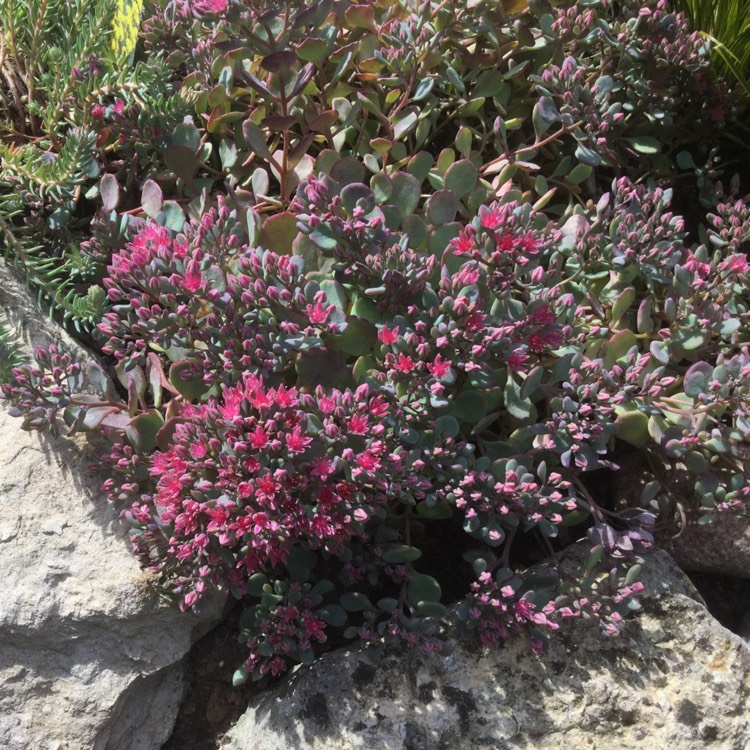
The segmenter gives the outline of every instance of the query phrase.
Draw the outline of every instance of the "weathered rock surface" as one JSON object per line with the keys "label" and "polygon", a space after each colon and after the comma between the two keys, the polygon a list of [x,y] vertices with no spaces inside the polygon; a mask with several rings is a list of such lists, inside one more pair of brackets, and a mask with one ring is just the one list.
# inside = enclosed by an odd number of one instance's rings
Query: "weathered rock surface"
{"label": "weathered rock surface", "polygon": [[[671,532],[658,538],[659,545],[669,553],[683,570],[732,576],[750,578],[750,517],[743,518],[732,512],[723,512],[709,525],[698,524],[694,514],[687,518],[687,524],[678,537],[672,538]],[[614,492],[617,503],[623,507],[639,506],[642,488],[655,477],[641,454],[635,453],[622,462],[621,469],[614,475]],[[689,508],[694,494],[695,477],[677,463],[665,463],[662,468],[662,480],[668,482],[671,493]]]}
{"label": "weathered rock surface", "polygon": [[689,524],[678,538],[662,540],[662,545],[674,558],[684,570],[719,574],[746,578],[750,578],[750,519],[727,512],[720,515],[709,525]]}
{"label": "weathered rock surface", "polygon": [[[160,600],[151,578],[140,570],[112,510],[97,491],[103,478],[88,471],[92,457],[85,455],[80,443],[25,433],[0,405],[0,569],[3,578],[0,600],[0,748],[13,750],[156,750],[169,737],[182,693],[183,668],[180,661],[195,640],[217,620],[222,606],[218,601],[207,607],[204,617],[188,616]],[[29,344],[46,339],[68,339],[35,315],[32,306],[14,297],[8,304],[7,285],[0,296],[0,304]],[[85,356],[85,351],[67,341],[65,345]],[[1,288],[8,282],[3,268]]]}
{"label": "weathered rock surface", "polygon": [[486,654],[452,642],[449,653],[425,655],[417,650],[390,650],[380,657],[369,651],[332,651],[307,671],[297,673],[279,689],[262,694],[227,736],[221,750],[435,750],[474,749],[643,748],[746,750],[750,736],[750,646],[720,625],[708,613],[691,584],[665,552],[654,552],[643,579],[648,588],[642,613],[631,621],[623,637],[603,642],[596,631],[577,624],[553,642],[547,656],[535,658],[522,643],[510,643],[504,651]]}

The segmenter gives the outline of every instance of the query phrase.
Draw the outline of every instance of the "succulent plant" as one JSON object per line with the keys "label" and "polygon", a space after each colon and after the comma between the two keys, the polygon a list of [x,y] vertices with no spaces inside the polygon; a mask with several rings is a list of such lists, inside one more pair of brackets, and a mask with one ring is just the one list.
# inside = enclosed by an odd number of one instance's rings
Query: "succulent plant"
{"label": "succulent plant", "polygon": [[[116,383],[96,364],[85,374],[61,352],[38,352],[37,364],[16,369],[2,391],[29,429],[54,429],[58,418],[96,441],[109,476],[104,489],[130,526],[133,550],[187,609],[216,587],[242,599],[241,637],[250,650],[235,682],[277,674],[342,641],[396,637],[440,649],[428,622],[451,606],[461,632],[491,647],[524,633],[536,651],[567,618],[596,619],[607,636],[638,603],[640,552],[653,544],[655,531],[690,514],[709,521],[717,512],[745,510],[748,499],[748,318],[747,203],[718,182],[710,135],[722,126],[726,89],[707,78],[708,46],[666,4],[583,0],[558,7],[536,0],[515,14],[487,2],[265,3],[208,1],[159,4],[147,10],[142,36],[151,61],[134,60],[137,81],[96,94],[86,116],[89,158],[102,175],[89,189],[88,233],[78,252],[96,268],[100,319],[92,330]],[[638,507],[620,508],[593,490],[592,471],[613,472],[633,448],[657,462],[680,461],[692,477],[693,496],[677,498],[657,475],[646,485]],[[558,566],[558,552],[586,536],[591,550],[576,570]],[[680,218],[669,181],[689,186],[676,200],[697,196],[702,213]],[[38,203],[10,217],[33,227],[46,203]],[[0,178],[19,169],[11,158]]]}

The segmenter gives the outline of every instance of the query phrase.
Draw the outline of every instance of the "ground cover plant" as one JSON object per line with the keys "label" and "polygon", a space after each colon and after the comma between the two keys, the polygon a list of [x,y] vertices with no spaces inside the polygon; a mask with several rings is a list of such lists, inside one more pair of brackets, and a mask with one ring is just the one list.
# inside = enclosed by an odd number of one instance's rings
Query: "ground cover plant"
{"label": "ground cover plant", "polygon": [[[86,372],[61,350],[39,350],[34,363],[16,368],[2,392],[27,429],[87,432],[110,475],[103,488],[131,527],[133,551],[187,610],[217,587],[243,601],[240,636],[249,649],[235,682],[278,674],[342,641],[398,638],[439,650],[431,619],[450,614],[461,633],[491,647],[521,635],[538,651],[565,620],[598,620],[604,635],[615,635],[638,604],[640,555],[659,531],[745,509],[748,499],[748,207],[722,169],[715,143],[742,101],[709,64],[711,44],[664,2],[581,0],[575,3],[418,2],[318,3],[211,0],[146,3],[138,37],[141,2],[110,6],[115,31],[92,52],[85,41],[68,44],[69,86],[61,93],[43,75],[50,61],[27,62],[47,29],[43,20],[55,2],[5,2],[1,69],[0,229],[7,255],[57,314],[103,354]],[[591,481],[635,449],[644,453],[652,470],[638,507],[619,507]],[[562,550],[586,536],[591,550],[578,568],[558,565]],[[692,476],[693,497],[675,497],[668,478],[676,465]]]}

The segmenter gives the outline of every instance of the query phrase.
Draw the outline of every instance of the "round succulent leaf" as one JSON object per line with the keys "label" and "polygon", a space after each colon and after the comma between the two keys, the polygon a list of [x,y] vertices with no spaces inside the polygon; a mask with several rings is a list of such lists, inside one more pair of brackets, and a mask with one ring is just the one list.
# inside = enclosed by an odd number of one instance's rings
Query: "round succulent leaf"
{"label": "round succulent leaf", "polygon": [[388,175],[379,172],[379,173],[374,174],[370,181],[370,186],[373,192],[375,199],[378,203],[383,203],[389,200],[392,194],[393,188],[392,182]]}
{"label": "round succulent leaf", "polygon": [[[333,167],[342,157],[339,153],[332,149],[324,149],[318,156],[316,160],[316,167],[318,174],[326,174],[330,175]],[[364,170],[362,172],[364,175]]]}
{"label": "round succulent leaf", "polygon": [[346,8],[344,15],[347,27],[351,29],[359,28],[369,30],[373,28],[374,24],[374,9],[372,5],[360,4],[353,4]]}
{"label": "round succulent leaf", "polygon": [[289,50],[279,50],[263,57],[260,62],[261,67],[268,72],[275,73],[281,70],[287,70],[291,69],[298,59],[296,52]]}
{"label": "round succulent leaf", "polygon": [[406,216],[412,214],[416,209],[419,203],[421,196],[421,182],[414,176],[406,172],[398,172],[390,176],[392,188],[390,198],[390,203],[396,206],[400,212],[401,216]]}
{"label": "round succulent leaf", "polygon": [[153,451],[157,446],[157,435],[164,424],[164,419],[160,412],[153,410],[142,413],[134,418],[125,429],[126,436],[133,447],[139,450],[147,453]]}
{"label": "round succulent leaf", "polygon": [[637,331],[640,333],[650,333],[654,328],[654,321],[652,316],[653,308],[653,299],[650,297],[645,297],[639,305],[636,319]]}
{"label": "round succulent leaf", "polygon": [[169,372],[169,380],[172,386],[188,401],[194,401],[198,400],[210,390],[210,385],[204,382],[202,368],[195,373],[192,368],[196,364],[195,360],[183,360],[172,363]]}
{"label": "round succulent leaf", "polygon": [[172,142],[178,146],[182,146],[190,150],[194,154],[197,152],[201,144],[201,136],[199,131],[193,122],[183,122],[175,126],[172,136]]}
{"label": "round succulent leaf", "polygon": [[297,225],[297,216],[289,210],[268,216],[263,222],[260,235],[260,245],[280,255],[292,255],[294,250],[294,242],[299,232]]}
{"label": "round succulent leaf", "polygon": [[566,181],[570,184],[576,186],[588,179],[593,172],[593,168],[587,164],[577,164],[566,177]]}
{"label": "round succulent leaf", "polygon": [[443,148],[438,157],[436,165],[437,171],[441,176],[444,176],[448,169],[456,160],[456,153],[454,149],[450,148]]}
{"label": "round succulent leaf", "polygon": [[378,334],[376,326],[365,319],[350,315],[347,320],[347,326],[343,333],[337,336],[332,336],[327,340],[330,345],[343,353],[358,357],[370,354],[378,342]]}
{"label": "round succulent leaf", "polygon": [[699,451],[689,451],[682,459],[687,469],[693,473],[700,474],[710,470],[710,466],[709,462],[703,454]]}
{"label": "round succulent leaf", "polygon": [[605,368],[609,369],[619,360],[626,356],[630,350],[638,345],[638,340],[633,332],[629,329],[624,329],[616,333],[607,340],[602,348],[602,355]]}
{"label": "round succulent leaf", "polygon": [[624,411],[618,415],[614,422],[617,429],[617,437],[632,445],[637,448],[642,448],[651,441],[648,428],[649,422],[649,417],[632,405],[632,410]]}
{"label": "round succulent leaf", "polygon": [[683,389],[686,395],[692,398],[696,397],[703,393],[708,393],[709,382],[714,379],[714,368],[708,363],[703,361],[699,361],[691,365],[684,375],[683,382]]}
{"label": "round succulent leaf", "polygon": [[411,580],[407,585],[407,598],[412,605],[416,605],[420,602],[439,602],[442,594],[439,582],[433,577],[429,575],[421,573],[414,573]]}
{"label": "round succulent leaf", "polygon": [[376,303],[365,297],[358,297],[353,303],[350,312],[351,315],[368,321],[375,324],[379,323],[382,319],[382,315],[378,309]]}
{"label": "round succulent leaf", "polygon": [[321,223],[309,234],[309,238],[319,249],[329,251],[334,249],[338,244],[338,239],[332,232],[329,226],[325,223]]}
{"label": "round succulent leaf", "polygon": [[545,373],[544,367],[540,365],[533,368],[527,373],[520,390],[520,397],[523,399],[528,399],[534,394],[542,383]]}
{"label": "round succulent leaf", "polygon": [[342,189],[340,194],[342,205],[349,214],[353,212],[355,208],[359,207],[363,210],[364,215],[368,215],[375,207],[376,203],[374,192],[367,185],[360,183],[349,183]]}
{"label": "round succulent leaf", "polygon": [[321,255],[320,249],[310,238],[310,237],[302,232],[299,232],[293,242],[292,250],[294,255],[300,257],[303,262],[303,268],[308,272],[315,272],[320,271],[325,260]]}
{"label": "round succulent leaf", "polygon": [[243,685],[248,681],[249,677],[249,673],[244,667],[240,667],[234,671],[232,678],[232,683],[233,687],[239,687]]}
{"label": "round succulent leaf", "polygon": [[397,141],[409,133],[417,125],[420,110],[416,107],[405,107],[396,117],[391,120],[393,124],[393,136]]}
{"label": "round succulent leaf", "polygon": [[729,337],[738,331],[741,326],[741,321],[736,318],[729,318],[724,320],[719,324],[718,331],[722,337]]}
{"label": "round succulent leaf", "polygon": [[532,412],[532,404],[529,398],[522,395],[522,389],[521,385],[517,383],[513,377],[508,376],[504,390],[504,400],[505,406],[509,414],[517,419],[524,420],[528,419]]}
{"label": "round succulent leaf", "polygon": [[295,366],[298,376],[298,381],[300,385],[312,390],[319,385],[329,388],[337,388],[342,390],[351,385],[351,374],[344,357],[339,351],[330,347],[313,347],[298,354]]}
{"label": "round succulent leaf", "polygon": [[175,232],[179,232],[183,229],[185,221],[185,214],[183,209],[180,204],[173,200],[166,200],[161,210],[154,219],[167,228]]}
{"label": "round succulent leaf", "polygon": [[462,198],[472,192],[478,183],[479,175],[479,170],[473,162],[467,159],[461,159],[450,166],[447,170],[444,176],[444,180],[445,188],[453,192],[458,198]]}
{"label": "round succulent leaf", "polygon": [[459,206],[459,202],[455,193],[450,190],[438,190],[431,195],[426,204],[426,214],[429,221],[436,226],[447,224],[454,221]]}
{"label": "round succulent leaf", "polygon": [[410,247],[416,250],[423,248],[427,239],[427,225],[423,217],[418,214],[411,214],[403,217],[401,224],[404,231],[408,234]]}
{"label": "round succulent leaf", "polygon": [[325,293],[327,301],[342,310],[344,310],[348,307],[349,303],[347,292],[341,283],[333,279],[327,278],[320,282],[319,288]]}
{"label": "round succulent leaf", "polygon": [[434,163],[434,157],[428,152],[424,151],[420,151],[409,160],[406,166],[406,172],[416,178],[420,185],[427,176]]}
{"label": "round succulent leaf", "polygon": [[[114,406],[98,406],[94,407],[85,408],[82,419],[80,421],[80,428],[84,431],[91,430],[95,430],[100,427],[107,417],[116,414],[122,414],[121,408]],[[130,423],[131,417],[125,414],[126,420],[126,426]]]}
{"label": "round succulent leaf", "polygon": [[661,149],[661,142],[654,137],[645,135],[626,139],[630,142],[630,143],[635,151],[641,154],[650,155],[658,153]]}
{"label": "round succulent leaf", "polygon": [[99,192],[101,196],[104,210],[109,212],[115,209],[119,201],[119,184],[116,177],[110,173],[105,173],[101,179],[99,187]]}
{"label": "round succulent leaf", "polygon": [[575,154],[578,159],[581,163],[592,167],[596,167],[600,166],[602,162],[602,158],[600,154],[589,147],[579,144],[576,149]]}
{"label": "round succulent leaf", "polygon": [[163,157],[165,164],[176,176],[184,181],[188,186],[192,186],[194,176],[197,170],[201,165],[195,151],[185,146],[174,143],[165,150]]}
{"label": "round succulent leaf", "polygon": [[636,297],[636,291],[634,287],[627,287],[617,295],[612,306],[611,313],[611,317],[612,321],[619,321],[631,307]]}
{"label": "round succulent leaf", "polygon": [[465,126],[460,128],[456,138],[456,148],[462,156],[468,158],[470,154],[473,137],[471,129]]}
{"label": "round succulent leaf", "polygon": [[362,593],[356,592],[346,592],[339,599],[341,607],[348,612],[356,612],[375,609],[368,597]]}
{"label": "round succulent leaf", "polygon": [[154,180],[148,178],[143,185],[141,195],[141,205],[144,211],[149,217],[153,218],[162,210],[163,202],[163,196],[161,188]]}
{"label": "round succulent leaf", "polygon": [[456,418],[460,421],[466,422],[473,425],[481,420],[487,414],[487,406],[479,391],[465,390],[459,394],[453,402],[452,411]]}
{"label": "round succulent leaf", "polygon": [[413,562],[417,560],[421,557],[422,553],[420,549],[404,544],[393,544],[387,546],[383,554],[383,560],[388,563],[395,564],[403,564]]}
{"label": "round succulent leaf", "polygon": [[338,112],[334,109],[326,110],[314,117],[308,124],[309,129],[314,132],[325,133],[330,133],[331,129],[338,119]]}
{"label": "round succulent leaf", "polygon": [[328,604],[316,610],[315,614],[324,620],[328,624],[334,627],[342,627],[346,622],[348,618],[346,610],[341,606],[334,604]]}
{"label": "round succulent leaf", "polygon": [[654,359],[661,364],[668,364],[670,360],[670,346],[668,341],[650,341],[649,350]]}
{"label": "round succulent leaf", "polygon": [[322,63],[329,53],[329,45],[326,40],[312,37],[307,37],[296,48],[297,56],[305,62],[311,62],[317,64]]}
{"label": "round succulent leaf", "polygon": [[483,71],[477,78],[473,88],[473,92],[476,96],[491,97],[500,95],[508,85],[504,81],[502,73],[496,69],[492,68]]}
{"label": "round succulent leaf", "polygon": [[444,435],[450,438],[456,438],[461,430],[457,419],[451,415],[444,415],[435,419],[435,432],[439,435]]}
{"label": "round succulent leaf", "polygon": [[[265,587],[270,583],[267,575],[263,573],[258,572],[253,574],[248,578],[247,587],[247,591],[251,596],[260,597],[264,592]],[[248,612],[252,612],[253,608],[249,610],[245,610],[244,614]]]}
{"label": "round succulent leaf", "polygon": [[360,356],[355,362],[352,368],[352,375],[355,383],[361,383],[368,375],[372,371],[377,369],[377,364],[373,357],[369,356]]}
{"label": "round succulent leaf", "polygon": [[365,169],[360,160],[353,157],[344,157],[337,160],[332,166],[330,170],[330,177],[343,186],[356,183],[363,183],[365,176]]}
{"label": "round succulent leaf", "polygon": [[380,209],[386,228],[392,231],[398,230],[402,220],[402,214],[400,210],[397,206],[388,204],[389,205],[383,205]]}
{"label": "round succulent leaf", "polygon": [[686,352],[693,351],[700,348],[705,344],[710,333],[706,331],[691,326],[689,327],[685,326],[678,329],[672,336],[672,343]]}

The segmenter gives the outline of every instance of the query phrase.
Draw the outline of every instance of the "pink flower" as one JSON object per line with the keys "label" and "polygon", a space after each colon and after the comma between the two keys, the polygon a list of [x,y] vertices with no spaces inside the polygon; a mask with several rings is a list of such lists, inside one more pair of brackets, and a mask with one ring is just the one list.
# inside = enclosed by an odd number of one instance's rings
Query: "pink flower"
{"label": "pink flower", "polygon": [[184,278],[182,285],[185,290],[191,292],[195,292],[204,287],[199,264],[194,260],[190,260],[186,267]]}
{"label": "pink flower", "polygon": [[230,420],[240,414],[240,407],[243,399],[243,395],[240,388],[230,388],[225,389],[223,393],[223,405],[218,405],[218,411],[224,419]]}
{"label": "pink flower", "polygon": [[366,451],[357,458],[357,465],[363,470],[369,472],[375,471],[380,468],[381,463],[379,459],[369,451]]}
{"label": "pink flower", "polygon": [[450,246],[455,254],[459,255],[471,253],[475,246],[473,229],[471,227],[467,227],[466,229],[460,232],[458,237],[450,241]]}
{"label": "pink flower", "polygon": [[356,414],[350,418],[348,429],[350,433],[359,435],[366,434],[369,428],[369,420],[366,415]]}
{"label": "pink flower", "polygon": [[252,433],[248,433],[248,439],[251,446],[256,449],[262,449],[268,444],[268,436],[264,429],[259,424]]}
{"label": "pink flower", "polygon": [[213,13],[217,14],[222,13],[226,10],[227,4],[227,0],[196,0],[192,8],[199,14],[206,14]]}
{"label": "pink flower", "polygon": [[332,309],[331,307],[326,308],[319,302],[317,302],[313,305],[307,305],[307,313],[310,321],[313,325],[324,324],[328,319]]}
{"label": "pink flower", "polygon": [[378,338],[384,345],[389,346],[393,344],[397,340],[398,336],[399,328],[395,327],[391,329],[384,325],[378,332]]}
{"label": "pink flower", "polygon": [[494,206],[487,208],[483,211],[480,208],[480,224],[484,229],[493,230],[499,227],[502,223],[503,219],[502,212],[498,206]]}
{"label": "pink flower", "polygon": [[414,362],[411,357],[404,354],[400,353],[396,361],[393,366],[396,370],[400,372],[407,373],[411,372],[416,366]]}
{"label": "pink flower", "polygon": [[450,370],[450,362],[443,360],[442,356],[438,354],[432,363],[427,364],[428,369],[435,378],[441,378],[446,376]]}
{"label": "pink flower", "polygon": [[531,620],[534,612],[534,604],[525,599],[521,598],[515,603],[514,612],[518,620],[524,619]]}
{"label": "pink flower", "polygon": [[287,448],[291,453],[302,453],[308,445],[312,442],[312,438],[302,436],[300,428],[296,427],[292,432],[285,435],[285,440]]}

